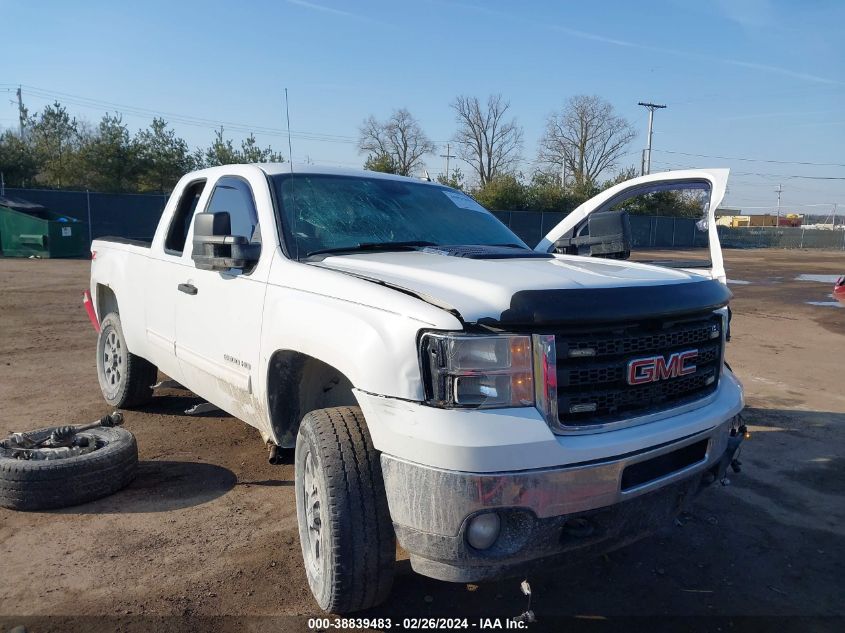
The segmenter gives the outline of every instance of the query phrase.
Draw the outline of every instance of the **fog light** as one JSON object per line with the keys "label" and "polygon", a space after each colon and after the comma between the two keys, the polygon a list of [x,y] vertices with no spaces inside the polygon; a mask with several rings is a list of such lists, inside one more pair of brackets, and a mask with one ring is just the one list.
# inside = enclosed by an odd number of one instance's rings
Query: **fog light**
{"label": "fog light", "polygon": [[467,540],[472,547],[479,550],[483,550],[487,549],[493,545],[499,536],[501,525],[501,521],[499,515],[491,512],[478,515],[470,519],[467,530]]}

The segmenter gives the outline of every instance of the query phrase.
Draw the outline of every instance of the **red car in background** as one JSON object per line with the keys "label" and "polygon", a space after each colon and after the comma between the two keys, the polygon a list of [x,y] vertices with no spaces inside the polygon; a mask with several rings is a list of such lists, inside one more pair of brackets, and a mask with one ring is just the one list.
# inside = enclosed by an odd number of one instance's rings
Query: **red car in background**
{"label": "red car in background", "polygon": [[845,306],[845,276],[838,279],[834,286],[833,293],[833,297],[837,299],[841,303]]}

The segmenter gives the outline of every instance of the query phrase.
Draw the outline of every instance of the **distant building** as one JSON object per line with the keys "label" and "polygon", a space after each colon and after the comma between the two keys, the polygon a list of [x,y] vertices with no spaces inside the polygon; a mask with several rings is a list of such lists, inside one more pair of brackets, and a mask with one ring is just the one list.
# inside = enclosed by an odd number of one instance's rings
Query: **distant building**
{"label": "distant building", "polygon": [[786,227],[798,227],[802,226],[803,220],[803,215],[793,213],[781,214],[779,218],[776,214],[732,215],[724,213],[720,214],[719,211],[725,211],[721,208],[716,215],[716,222],[718,226],[725,226],[733,228],[750,227],[773,227],[777,226]]}

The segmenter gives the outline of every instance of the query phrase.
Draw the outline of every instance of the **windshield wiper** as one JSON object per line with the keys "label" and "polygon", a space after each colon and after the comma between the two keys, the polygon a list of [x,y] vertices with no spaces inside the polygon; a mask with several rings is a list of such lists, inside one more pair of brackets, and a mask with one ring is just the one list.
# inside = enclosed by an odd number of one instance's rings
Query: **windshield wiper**
{"label": "windshield wiper", "polygon": [[307,253],[306,257],[322,254],[337,253],[348,253],[374,251],[411,250],[420,247],[435,246],[435,243],[427,241],[399,241],[397,242],[367,242],[341,247],[318,249]]}

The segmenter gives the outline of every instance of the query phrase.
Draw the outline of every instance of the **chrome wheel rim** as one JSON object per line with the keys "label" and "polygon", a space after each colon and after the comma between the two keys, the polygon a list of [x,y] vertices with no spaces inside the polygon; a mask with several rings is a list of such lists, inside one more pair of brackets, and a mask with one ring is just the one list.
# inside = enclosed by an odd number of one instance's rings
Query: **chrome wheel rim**
{"label": "chrome wheel rim", "polygon": [[102,369],[103,367],[102,375],[106,389],[110,394],[114,394],[119,391],[125,372],[125,350],[119,337],[114,329],[110,329],[104,338],[103,348],[101,353]]}
{"label": "chrome wheel rim", "polygon": [[304,459],[304,468],[302,488],[303,508],[307,532],[307,547],[306,564],[312,576],[319,577],[321,573],[322,557],[322,546],[323,528],[322,524],[320,492],[317,481],[315,460],[312,452],[308,451]]}

